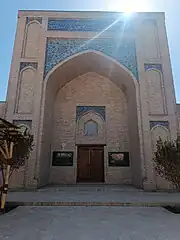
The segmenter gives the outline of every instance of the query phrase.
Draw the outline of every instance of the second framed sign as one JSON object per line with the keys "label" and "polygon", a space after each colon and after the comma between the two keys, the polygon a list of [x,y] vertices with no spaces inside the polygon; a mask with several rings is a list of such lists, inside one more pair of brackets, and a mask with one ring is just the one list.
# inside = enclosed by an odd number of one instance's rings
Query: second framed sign
{"label": "second framed sign", "polygon": [[130,165],[129,156],[129,152],[109,152],[108,154],[108,158],[109,166],[116,167],[129,167]]}

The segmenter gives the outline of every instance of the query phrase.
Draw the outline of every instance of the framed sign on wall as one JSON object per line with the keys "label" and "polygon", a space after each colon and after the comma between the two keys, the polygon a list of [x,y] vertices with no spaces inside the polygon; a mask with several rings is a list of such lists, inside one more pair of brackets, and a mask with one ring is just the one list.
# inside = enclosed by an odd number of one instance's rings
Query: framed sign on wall
{"label": "framed sign on wall", "polygon": [[52,166],[73,166],[73,152],[69,151],[55,151],[53,152],[52,161]]}
{"label": "framed sign on wall", "polygon": [[130,165],[129,156],[129,152],[109,152],[108,155],[108,162],[110,167],[129,167]]}

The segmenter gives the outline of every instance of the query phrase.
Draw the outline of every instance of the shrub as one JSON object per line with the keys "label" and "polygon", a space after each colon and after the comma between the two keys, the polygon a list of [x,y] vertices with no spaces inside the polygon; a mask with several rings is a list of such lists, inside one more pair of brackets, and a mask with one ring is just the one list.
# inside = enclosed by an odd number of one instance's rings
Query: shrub
{"label": "shrub", "polygon": [[167,141],[169,140],[163,141],[160,137],[159,140],[157,142],[156,146],[157,148],[155,154],[154,160],[156,172],[162,177],[169,181],[170,182],[179,190],[180,190],[180,136],[178,136],[176,140],[172,141]]}
{"label": "shrub", "polygon": [[2,180],[1,178],[2,183],[1,192],[1,200],[0,213],[4,212],[5,204],[6,197],[8,189],[8,185],[9,179],[14,170],[18,169],[25,164],[26,160],[28,159],[33,148],[33,135],[29,132],[27,128],[23,130],[23,128],[18,127],[10,123],[3,119],[0,119],[0,168],[1,174]]}

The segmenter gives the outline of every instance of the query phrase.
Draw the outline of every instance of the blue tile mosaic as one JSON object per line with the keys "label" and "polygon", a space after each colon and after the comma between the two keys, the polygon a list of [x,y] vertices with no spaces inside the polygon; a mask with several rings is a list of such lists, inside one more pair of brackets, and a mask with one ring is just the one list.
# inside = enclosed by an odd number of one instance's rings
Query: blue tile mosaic
{"label": "blue tile mosaic", "polygon": [[147,63],[149,64],[144,64],[145,71],[151,70],[152,69],[156,69],[160,71],[162,74],[162,65],[161,64],[157,64]]}
{"label": "blue tile mosaic", "polygon": [[106,120],[105,113],[105,106],[77,106],[76,109],[76,121],[84,114],[90,111],[93,111],[101,116],[104,120],[104,121]]}
{"label": "blue tile mosaic", "polygon": [[20,71],[26,67],[30,67],[28,66],[35,68],[33,69],[37,69],[38,65],[38,63],[34,62],[21,62],[20,65]]}
{"label": "blue tile mosaic", "polygon": [[46,76],[49,71],[56,65],[60,62],[73,55],[74,54],[89,50],[93,50],[101,52],[106,55],[111,57],[119,62],[132,72],[136,79],[138,79],[138,72],[137,65],[136,52],[135,43],[133,38],[124,39],[106,38],[97,38],[92,40],[82,39],[58,39],[49,38],[47,41],[46,52],[45,67],[44,76]]}
{"label": "blue tile mosaic", "polygon": [[61,31],[84,31],[82,32],[88,31],[92,32],[111,31],[118,33],[117,34],[122,31],[130,31],[130,32],[134,31],[134,27],[132,22],[128,24],[126,21],[126,23],[123,21],[117,20],[117,18],[106,18],[102,19],[49,19],[48,22],[48,30]]}
{"label": "blue tile mosaic", "polygon": [[150,129],[151,129],[156,126],[158,125],[160,126],[167,127],[165,128],[169,129],[169,122],[167,121],[150,121]]}

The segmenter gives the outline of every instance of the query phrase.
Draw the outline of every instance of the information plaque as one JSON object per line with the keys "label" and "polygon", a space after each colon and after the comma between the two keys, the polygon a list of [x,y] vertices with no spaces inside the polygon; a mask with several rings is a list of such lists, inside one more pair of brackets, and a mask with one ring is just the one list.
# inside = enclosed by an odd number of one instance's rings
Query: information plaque
{"label": "information plaque", "polygon": [[73,152],[67,151],[54,151],[53,153],[52,166],[73,166]]}
{"label": "information plaque", "polygon": [[109,166],[116,167],[128,167],[130,166],[129,157],[129,152],[109,152],[108,154],[108,158]]}

